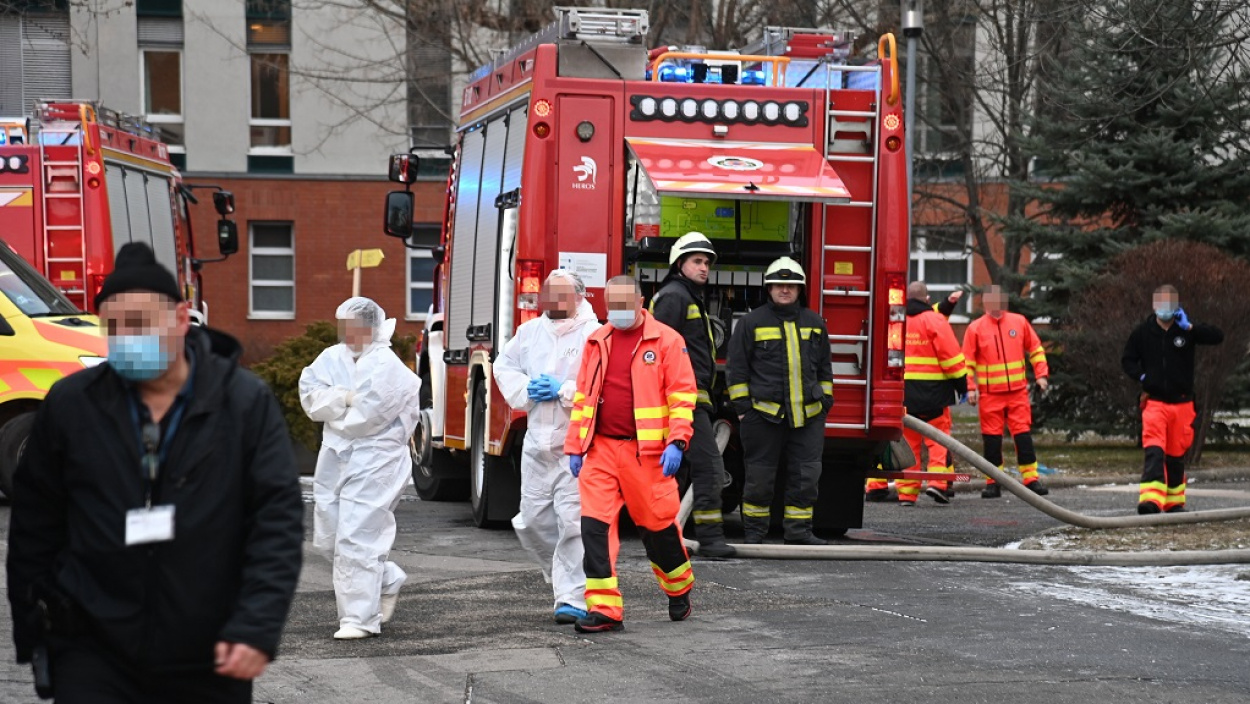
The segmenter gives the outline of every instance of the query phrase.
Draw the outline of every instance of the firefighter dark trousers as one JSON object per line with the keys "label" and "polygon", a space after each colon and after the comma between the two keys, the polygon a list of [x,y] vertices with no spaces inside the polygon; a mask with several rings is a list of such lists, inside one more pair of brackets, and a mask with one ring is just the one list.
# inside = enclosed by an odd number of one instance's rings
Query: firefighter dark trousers
{"label": "firefighter dark trousers", "polygon": [[761,540],[768,532],[779,459],[785,457],[787,469],[783,523],[786,540],[801,540],[811,536],[813,509],[818,493],[824,443],[824,423],[818,418],[799,428],[790,428],[787,424],[770,422],[755,411],[749,411],[742,420],[740,428],[746,466],[742,508],[745,536],[748,541]]}
{"label": "firefighter dark trousers", "polygon": [[623,602],[615,568],[619,545],[618,528],[620,509],[625,506],[638,529],[660,589],[671,598],[690,592],[694,582],[694,576],[676,519],[680,506],[676,479],[664,477],[658,456],[640,457],[636,441],[612,439],[600,435],[594,438],[579,476],[579,489],[582,505],[582,534],[586,580],[585,598],[588,609],[618,621],[623,620]]}
{"label": "firefighter dark trousers", "polygon": [[1192,402],[1170,403],[1149,399],[1142,407],[1143,441],[1145,459],[1139,494],[1139,504],[1152,504],[1162,511],[1169,511],[1184,507],[1185,503],[1186,476],[1183,457],[1193,442],[1195,410]]}
{"label": "firefighter dark trousers", "polygon": [[[1018,467],[1021,475],[1021,482],[1028,485],[1038,480],[1038,464],[1033,441],[1028,430],[1013,435]],[[996,435],[990,434],[983,435],[983,457],[1001,470],[1004,468],[1003,449],[1003,439],[1000,428],[1000,433]],[[992,478],[986,477],[987,485],[996,483]]]}
{"label": "firefighter dark trousers", "polygon": [[710,411],[702,407],[695,409],[693,417],[693,433],[685,457],[689,460],[691,485],[694,492],[693,503],[693,515],[697,540],[704,545],[715,545],[724,543],[722,504],[721,495],[725,473],[723,459],[716,445]]}
{"label": "firefighter dark trousers", "polygon": [[184,671],[159,674],[144,672],[119,660],[109,649],[85,637],[59,644],[52,648],[51,661],[56,703],[61,704],[167,704],[173,702],[189,704],[244,704],[252,701],[253,682],[233,679],[217,675],[210,669],[188,672]]}

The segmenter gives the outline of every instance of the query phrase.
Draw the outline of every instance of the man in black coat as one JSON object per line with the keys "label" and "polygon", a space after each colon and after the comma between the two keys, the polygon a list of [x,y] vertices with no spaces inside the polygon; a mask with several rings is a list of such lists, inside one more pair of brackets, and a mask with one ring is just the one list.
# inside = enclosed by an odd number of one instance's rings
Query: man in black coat
{"label": "man in black coat", "polygon": [[303,503],[287,428],[275,397],[259,379],[238,366],[239,344],[224,334],[190,326],[188,308],[173,277],[143,244],[124,245],[95,302],[109,337],[109,362],[68,376],[52,388],[40,408],[15,477],[7,569],[18,662],[49,658],[57,702],[251,702],[252,682],[274,658],[301,567]]}

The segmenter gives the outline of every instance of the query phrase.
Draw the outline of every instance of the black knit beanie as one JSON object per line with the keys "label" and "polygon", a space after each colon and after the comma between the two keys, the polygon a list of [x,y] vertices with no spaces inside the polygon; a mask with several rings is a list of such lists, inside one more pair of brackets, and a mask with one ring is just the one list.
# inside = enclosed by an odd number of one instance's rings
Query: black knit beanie
{"label": "black knit beanie", "polygon": [[116,255],[114,270],[106,278],[101,289],[94,299],[97,310],[101,303],[112,296],[129,291],[149,291],[167,296],[176,301],[183,300],[177,280],[171,272],[156,261],[153,251],[147,244],[132,242],[122,246]]}

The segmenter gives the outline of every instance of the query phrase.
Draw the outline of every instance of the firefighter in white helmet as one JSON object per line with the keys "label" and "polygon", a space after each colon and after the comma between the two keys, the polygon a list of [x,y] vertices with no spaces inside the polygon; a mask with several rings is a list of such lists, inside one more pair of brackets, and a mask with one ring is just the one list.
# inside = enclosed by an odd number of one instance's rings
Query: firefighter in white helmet
{"label": "firefighter in white helmet", "polygon": [[690,467],[696,537],[699,543],[698,554],[705,557],[724,558],[734,556],[735,550],[725,542],[721,506],[721,494],[725,472],[723,461],[715,440],[712,422],[716,411],[715,395],[716,351],[703,293],[717,255],[711,242],[703,233],[691,232],[677,239],[670,251],[670,270],[662,286],[651,301],[651,311],[655,318],[680,333],[685,341],[698,388],[697,403],[693,419],[693,433],[686,454]]}
{"label": "firefighter in white helmet", "polygon": [[741,422],[740,431],[745,452],[746,473],[742,509],[746,544],[761,544],[768,530],[779,457],[785,456],[787,472],[783,526],[786,544],[823,545],[827,542],[812,535],[812,518],[822,466],[825,418],[833,404],[831,350],[823,318],[800,304],[806,280],[802,267],[790,257],[782,257],[767,267],[763,281],[770,302],[748,313],[738,322],[729,346],[727,378],[729,396]]}

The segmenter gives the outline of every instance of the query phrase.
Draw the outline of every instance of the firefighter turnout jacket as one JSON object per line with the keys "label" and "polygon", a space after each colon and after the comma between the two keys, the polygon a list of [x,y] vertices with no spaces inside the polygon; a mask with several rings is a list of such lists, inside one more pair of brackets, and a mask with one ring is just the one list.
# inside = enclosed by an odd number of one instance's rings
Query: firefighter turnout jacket
{"label": "firefighter turnout jacket", "polygon": [[822,418],[832,406],[832,354],[824,320],[817,313],[796,304],[780,306],[771,302],[752,311],[739,320],[730,342],[727,376],[729,398],[739,416],[753,409],[772,422],[785,422],[795,428],[802,427],[813,419]]}
{"label": "firefighter turnout jacket", "polygon": [[967,390],[983,393],[1004,393],[1027,389],[1026,362],[1032,366],[1036,378],[1049,377],[1049,368],[1040,339],[1026,318],[1019,314],[1005,311],[998,320],[987,313],[971,323],[965,332],[963,348],[964,357],[970,373],[967,377]]}
{"label": "firefighter turnout jacket", "polygon": [[1180,403],[1193,399],[1195,345],[1219,345],[1224,339],[1224,333],[1215,326],[1193,323],[1189,330],[1183,330],[1175,322],[1166,330],[1161,327],[1153,314],[1135,328],[1125,346],[1121,362],[1123,371],[1135,381],[1140,381],[1143,390],[1150,398],[1167,403]]}
{"label": "firefighter turnout jacket", "polygon": [[[679,441],[688,444],[692,435],[692,421],[696,398],[696,385],[685,343],[677,332],[657,321],[645,310],[640,313],[643,327],[641,339],[633,352],[630,370],[633,381],[634,416],[639,455],[660,455],[668,444]],[[586,455],[594,438],[596,415],[616,329],[606,324],[590,335],[583,352],[564,451],[568,455]]]}
{"label": "firefighter turnout jacket", "polygon": [[966,371],[964,355],[947,319],[924,301],[910,298],[907,302],[907,316],[905,346],[905,403],[908,413],[926,421],[941,417],[964,391]]}
{"label": "firefighter turnout jacket", "polygon": [[681,275],[675,273],[669,275],[661,289],[653,296],[650,308],[655,319],[677,331],[684,338],[697,385],[698,405],[713,409],[712,394],[716,368],[716,352],[710,324],[702,298],[701,288]]}

